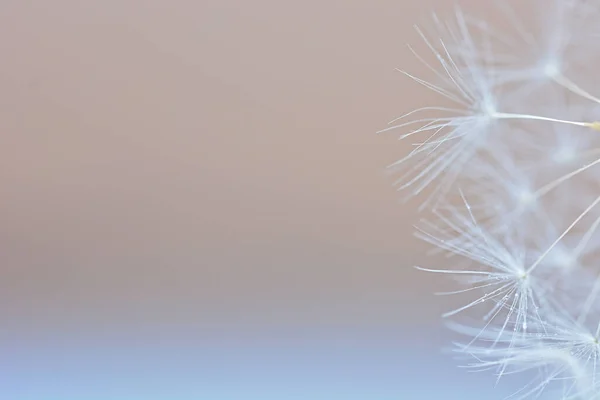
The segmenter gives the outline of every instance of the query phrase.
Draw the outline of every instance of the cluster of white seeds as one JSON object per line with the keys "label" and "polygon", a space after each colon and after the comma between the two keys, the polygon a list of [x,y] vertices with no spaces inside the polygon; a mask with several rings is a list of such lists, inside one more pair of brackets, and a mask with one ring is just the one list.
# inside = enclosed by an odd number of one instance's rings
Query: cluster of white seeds
{"label": "cluster of white seeds", "polygon": [[435,28],[430,34],[418,28],[432,60],[411,48],[423,67],[418,74],[401,71],[413,80],[440,95],[440,104],[419,108],[393,120],[385,131],[401,129],[403,141],[410,140],[413,150],[391,166],[399,173],[398,188],[422,199],[420,212],[426,213],[416,233],[441,254],[439,267],[418,269],[455,278],[458,286],[450,293],[465,302],[445,314],[450,326],[462,339],[452,348],[473,369],[492,371],[499,378],[514,374],[527,377],[525,385],[511,398],[600,400],[600,179],[600,0],[527,0],[535,3],[536,15],[524,17],[500,3],[497,10],[512,29],[500,28],[456,9],[451,18],[433,18]]}

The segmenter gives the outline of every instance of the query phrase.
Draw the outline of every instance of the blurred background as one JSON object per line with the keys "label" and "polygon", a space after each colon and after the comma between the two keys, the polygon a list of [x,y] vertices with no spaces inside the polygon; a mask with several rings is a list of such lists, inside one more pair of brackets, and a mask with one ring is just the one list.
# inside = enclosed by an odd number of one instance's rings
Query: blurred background
{"label": "blurred background", "polygon": [[[445,285],[444,280],[412,269],[415,264],[426,265],[425,246],[412,238],[418,200],[405,203],[384,169],[409,149],[394,133],[376,135],[392,118],[435,100],[435,96],[393,69],[397,67],[418,73],[423,69],[405,44],[421,42],[411,25],[428,21],[432,11],[451,16],[451,3],[444,0],[343,0],[278,1],[176,0],[38,1],[6,0],[0,4],[0,351],[0,398],[9,400],[134,399],[278,399],[501,399],[512,388],[494,387],[493,377],[468,373],[441,349],[451,343],[439,317],[454,300],[431,295]],[[486,12],[487,2],[463,0],[460,4],[469,11]]]}

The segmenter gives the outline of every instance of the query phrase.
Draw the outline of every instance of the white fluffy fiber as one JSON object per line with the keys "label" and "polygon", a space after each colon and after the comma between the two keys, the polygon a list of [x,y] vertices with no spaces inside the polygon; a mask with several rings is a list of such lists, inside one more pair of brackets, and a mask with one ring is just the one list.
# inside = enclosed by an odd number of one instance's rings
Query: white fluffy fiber
{"label": "white fluffy fiber", "polygon": [[499,2],[496,10],[507,22],[502,29],[456,8],[449,18],[433,16],[433,30],[418,29],[428,53],[411,49],[423,67],[416,73],[401,71],[416,82],[438,94],[441,102],[409,112],[394,120],[385,131],[400,131],[402,140],[410,142],[414,149],[391,166],[399,173],[398,187],[410,196],[420,196],[424,219],[417,229],[417,235],[445,255],[438,266],[419,266],[426,273],[437,273],[456,278],[456,290],[442,294],[459,296],[465,303],[445,314],[451,328],[463,338],[452,347],[469,368],[493,372],[499,379],[516,373],[532,378],[513,398],[600,400],[600,199],[600,93],[600,2],[577,0],[535,0],[538,13],[528,18]]}

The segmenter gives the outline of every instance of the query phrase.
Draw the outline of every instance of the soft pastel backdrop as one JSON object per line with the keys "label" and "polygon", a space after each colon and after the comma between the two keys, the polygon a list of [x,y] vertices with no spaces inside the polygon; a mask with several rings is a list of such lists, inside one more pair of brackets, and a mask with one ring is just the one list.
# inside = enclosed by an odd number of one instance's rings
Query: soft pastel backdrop
{"label": "soft pastel backdrop", "polygon": [[[436,97],[394,70],[397,66],[417,72],[423,70],[404,44],[420,42],[411,25],[427,21],[433,9],[450,16],[452,3],[442,0],[341,0],[277,1],[178,0],[34,1],[4,0],[0,10],[0,400],[140,400],[437,399],[500,399],[509,387],[493,388],[493,377],[465,372],[440,348],[450,343],[439,316],[454,301],[432,296],[445,281],[410,268],[425,261],[426,247],[411,237],[417,202],[403,203],[383,168],[409,149],[395,134],[375,135],[391,119]],[[485,13],[488,1],[461,1],[465,8]]]}

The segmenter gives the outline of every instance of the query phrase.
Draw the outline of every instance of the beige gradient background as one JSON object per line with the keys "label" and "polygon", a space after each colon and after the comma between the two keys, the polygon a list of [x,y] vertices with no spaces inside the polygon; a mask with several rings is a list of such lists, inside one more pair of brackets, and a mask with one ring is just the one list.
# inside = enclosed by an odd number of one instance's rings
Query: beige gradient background
{"label": "beige gradient background", "polygon": [[[201,341],[225,337],[317,336],[324,331],[343,332],[350,340],[367,331],[374,338],[424,345],[436,350],[442,343],[439,315],[449,304],[431,295],[443,281],[413,270],[426,248],[411,237],[417,202],[403,204],[384,168],[408,150],[395,134],[375,135],[389,120],[435,97],[394,70],[398,66],[418,73],[421,68],[404,44],[420,42],[411,25],[427,20],[430,11],[449,12],[451,2],[426,0],[194,1],[189,0],[31,1],[7,0],[0,3],[0,216],[0,317],[3,322],[2,339],[38,341],[67,336],[84,341],[89,332],[130,330],[149,337],[157,330],[178,327]],[[486,3],[473,0],[460,2],[473,11],[485,11]]]}

